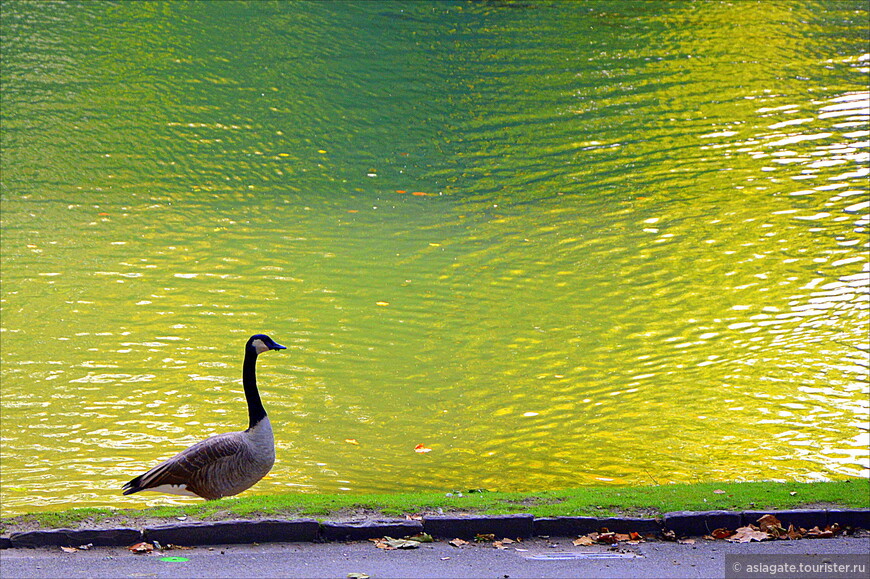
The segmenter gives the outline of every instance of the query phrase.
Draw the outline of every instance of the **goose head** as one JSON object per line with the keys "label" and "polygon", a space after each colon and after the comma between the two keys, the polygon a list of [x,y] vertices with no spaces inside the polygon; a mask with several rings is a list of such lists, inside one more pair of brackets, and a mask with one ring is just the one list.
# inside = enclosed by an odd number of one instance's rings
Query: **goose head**
{"label": "goose head", "polygon": [[277,343],[268,336],[264,334],[256,334],[250,337],[246,345],[246,351],[252,351],[257,355],[270,350],[277,350],[286,349],[286,347]]}

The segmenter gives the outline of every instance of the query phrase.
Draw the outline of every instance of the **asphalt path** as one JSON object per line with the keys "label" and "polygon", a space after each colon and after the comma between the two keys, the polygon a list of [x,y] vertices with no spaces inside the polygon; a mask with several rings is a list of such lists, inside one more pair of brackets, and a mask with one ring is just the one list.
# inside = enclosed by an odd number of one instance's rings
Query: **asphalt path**
{"label": "asphalt path", "polygon": [[[726,573],[726,566],[783,561],[823,563],[846,561],[866,564],[865,572],[842,575],[815,573],[806,577],[870,577],[870,538],[840,537],[831,539],[759,542],[742,544],[697,539],[693,545],[658,541],[614,549],[603,546],[574,547],[569,539],[531,539],[498,550],[490,543],[454,547],[443,541],[423,545],[417,549],[384,551],[367,541],[348,543],[274,543],[255,545],[232,545],[156,551],[146,554],[133,554],[127,548],[99,547],[68,553],[58,547],[31,549],[19,548],[0,551],[0,575],[3,579],[26,578],[123,578],[127,577],[206,578],[233,577],[344,578],[358,574],[374,578],[552,578],[575,577],[603,578],[736,577],[786,577],[795,575],[764,573],[745,575]],[[735,562],[734,555],[754,557]]]}

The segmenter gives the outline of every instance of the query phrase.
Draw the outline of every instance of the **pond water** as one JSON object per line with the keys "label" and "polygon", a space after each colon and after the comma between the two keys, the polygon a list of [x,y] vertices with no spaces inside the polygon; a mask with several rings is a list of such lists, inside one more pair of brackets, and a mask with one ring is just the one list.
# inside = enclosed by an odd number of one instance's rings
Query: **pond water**
{"label": "pond water", "polygon": [[260,391],[275,428],[278,460],[270,476],[246,493],[553,489],[589,485],[738,480],[824,480],[868,475],[868,97],[867,8],[865,2],[516,2],[120,2],[4,2],[2,13],[2,514],[80,506],[138,507],[198,500],[149,494],[120,497],[122,483],[206,435],[245,427],[246,414],[240,380],[243,343],[251,333],[266,332],[289,349],[260,357]]}

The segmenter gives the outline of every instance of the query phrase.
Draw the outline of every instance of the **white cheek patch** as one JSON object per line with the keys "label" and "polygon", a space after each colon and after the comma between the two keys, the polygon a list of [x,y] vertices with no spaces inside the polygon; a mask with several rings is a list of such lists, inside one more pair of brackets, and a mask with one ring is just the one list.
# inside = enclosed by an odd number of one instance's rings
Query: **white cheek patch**
{"label": "white cheek patch", "polygon": [[269,348],[262,340],[258,339],[252,342],[252,345],[257,353],[260,354],[269,350]]}

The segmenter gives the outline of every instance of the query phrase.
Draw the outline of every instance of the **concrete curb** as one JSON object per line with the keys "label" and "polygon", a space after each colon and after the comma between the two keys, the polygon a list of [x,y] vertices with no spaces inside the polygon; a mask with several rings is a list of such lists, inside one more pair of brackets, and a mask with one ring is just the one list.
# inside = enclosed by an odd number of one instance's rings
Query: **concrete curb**
{"label": "concrete curb", "polygon": [[352,541],[365,540],[387,536],[397,538],[416,535],[423,532],[423,524],[420,520],[391,519],[387,520],[364,521],[358,522],[323,522],[320,526],[320,539],[324,541]]}
{"label": "concrete curb", "polygon": [[493,534],[500,538],[532,537],[534,530],[534,516],[530,514],[518,514],[514,515],[478,516],[457,516],[445,515],[423,516],[423,530],[434,537],[472,539],[479,534]]}
{"label": "concrete curb", "polygon": [[438,515],[423,517],[423,521],[400,519],[320,523],[313,519],[202,522],[161,525],[143,529],[123,528],[92,530],[57,529],[22,532],[0,537],[0,549],[30,547],[63,546],[74,547],[83,545],[127,547],[143,540],[184,546],[244,543],[364,540],[386,536],[402,537],[424,532],[436,537],[472,539],[479,534],[493,534],[497,538],[509,537],[555,536],[574,537],[606,528],[610,531],[622,533],[636,532],[642,535],[658,534],[664,530],[671,530],[678,536],[699,536],[723,527],[731,529],[754,523],[765,514],[774,514],[786,527],[790,524],[806,528],[838,524],[842,527],[870,529],[870,509],[830,509],[830,510],[688,511],[666,513],[661,519],[573,517],[535,518],[530,514],[483,516]]}
{"label": "concrete curb", "polygon": [[274,542],[309,542],[317,540],[321,525],[314,519],[290,520],[227,521],[161,525],[144,529],[143,534],[144,540],[152,543],[156,541],[163,545],[174,544],[187,546],[198,545]]}
{"label": "concrete curb", "polygon": [[81,530],[59,529],[18,533],[14,533],[9,537],[10,547],[74,546],[92,544],[96,546],[108,546],[131,545],[141,541],[143,534],[141,530],[129,528],[115,528],[117,529],[93,530]]}

